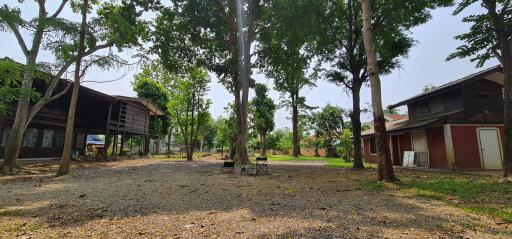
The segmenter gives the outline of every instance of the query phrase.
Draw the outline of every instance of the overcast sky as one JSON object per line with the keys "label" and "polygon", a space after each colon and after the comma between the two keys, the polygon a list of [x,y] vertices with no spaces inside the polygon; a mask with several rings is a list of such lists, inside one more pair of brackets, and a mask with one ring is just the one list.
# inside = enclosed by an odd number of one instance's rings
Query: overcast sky
{"label": "overcast sky", "polygon": [[[453,39],[454,36],[467,31],[469,26],[461,22],[462,16],[452,16],[453,7],[435,10],[431,21],[414,29],[411,34],[417,42],[410,52],[408,57],[402,60],[402,67],[391,74],[382,77],[382,88],[383,102],[385,106],[395,103],[418,93],[428,84],[439,85],[452,81],[479,70],[475,68],[475,64],[466,59],[458,59],[446,62],[446,58],[461,43]],[[136,95],[132,88],[133,75],[137,73],[137,69],[124,69],[119,71],[112,70],[107,72],[98,70],[90,71],[86,76],[86,81],[101,81],[119,78],[123,76],[122,80],[105,84],[85,83],[86,86],[107,94],[132,96]],[[329,103],[350,109],[352,104],[351,99],[342,88],[325,81],[319,81],[314,89],[304,89],[301,94],[306,97],[308,105],[321,107]],[[215,118],[223,114],[224,108],[234,98],[217,81],[215,75],[211,75],[212,82],[209,96],[213,103],[211,110],[212,114]],[[0,58],[9,57],[20,62],[24,62],[24,58],[12,33],[0,32]],[[278,128],[291,126],[290,113],[281,108],[276,114],[276,123]],[[21,5],[23,16],[32,16],[37,10],[33,1],[28,1]],[[362,106],[368,106],[371,101],[369,89],[365,87],[362,91]],[[267,84],[272,88],[272,80],[257,74],[253,77],[258,81]],[[474,14],[482,11],[476,4],[462,15]],[[51,55],[44,51],[39,57],[38,61],[51,61]],[[277,102],[280,98],[278,93],[273,91],[270,96]],[[53,1],[48,1],[48,11],[51,12],[57,6],[51,6]],[[14,0],[0,0],[1,6],[5,3],[13,4]],[[68,11],[62,15],[71,18],[77,17]],[[489,67],[498,64],[495,60],[487,63],[485,67]],[[127,50],[124,55],[134,54],[135,52]],[[364,119],[369,119],[368,114]]]}

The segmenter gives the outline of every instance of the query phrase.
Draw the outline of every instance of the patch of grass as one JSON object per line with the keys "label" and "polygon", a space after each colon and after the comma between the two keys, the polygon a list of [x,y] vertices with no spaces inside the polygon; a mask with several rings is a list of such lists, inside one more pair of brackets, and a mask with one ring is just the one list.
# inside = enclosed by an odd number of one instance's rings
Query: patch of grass
{"label": "patch of grass", "polygon": [[504,210],[488,206],[469,206],[465,207],[462,207],[463,210],[467,212],[490,216],[503,219],[508,221],[512,221],[512,212],[509,207],[509,209],[508,210]]}
{"label": "patch of grass", "polygon": [[288,155],[269,155],[268,158],[271,161],[325,161],[331,159],[335,159],[333,158],[313,157],[311,156],[300,156],[296,158],[292,156]]}
{"label": "patch of grass", "polygon": [[361,187],[366,190],[373,191],[381,191],[385,189],[385,184],[380,182],[372,181],[364,181],[361,183]]}
{"label": "patch of grass", "polygon": [[[340,168],[352,168],[353,164],[352,162],[347,162],[339,158],[316,157],[310,156],[301,156],[296,158],[292,156],[286,155],[269,155],[268,158],[271,161],[289,161],[293,162],[308,161],[325,162],[327,166],[331,167]],[[365,167],[371,168],[371,164],[365,164]]]}
{"label": "patch of grass", "polygon": [[403,183],[400,188],[407,189],[413,189],[427,191],[446,196],[454,196],[463,200],[470,200],[480,196],[485,198],[493,194],[502,194],[512,193],[512,183],[504,183],[492,182],[485,180],[457,179],[439,179],[441,180],[421,181],[417,181],[415,180]]}
{"label": "patch of grass", "polygon": [[186,161],[186,157],[174,156],[168,157],[165,155],[154,155],[153,158],[165,161]]}
{"label": "patch of grass", "polygon": [[9,210],[1,208],[0,209],[0,216],[10,217],[8,216],[15,217],[19,217],[24,215],[24,212],[21,210]]}
{"label": "patch of grass", "polygon": [[412,180],[405,178],[402,183],[398,185],[399,190],[413,193],[414,195],[435,200],[442,201],[452,206],[460,208],[467,212],[499,218],[512,221],[512,183],[508,182],[497,182],[489,179],[473,178],[439,179]]}

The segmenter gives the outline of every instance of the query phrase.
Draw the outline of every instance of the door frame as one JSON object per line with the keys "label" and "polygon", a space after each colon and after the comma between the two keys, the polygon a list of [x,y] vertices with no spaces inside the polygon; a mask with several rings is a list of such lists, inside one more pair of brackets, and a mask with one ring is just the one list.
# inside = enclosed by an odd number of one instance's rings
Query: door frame
{"label": "door frame", "polygon": [[428,146],[428,138],[427,131],[425,130],[416,130],[418,131],[414,131],[410,132],[411,146],[412,151],[416,152],[416,150],[414,148],[414,139],[413,135],[415,134],[422,133],[425,137],[425,145],[427,156],[427,161],[428,166],[425,168],[430,168],[430,150]]}
{"label": "door frame", "polygon": [[411,143],[412,152],[413,151],[415,151],[414,146],[414,139],[413,135],[416,134],[420,133],[424,134],[425,138],[425,147],[427,150],[428,153],[429,151],[427,134],[426,130],[423,130],[419,131],[414,131],[410,133]]}
{"label": "door frame", "polygon": [[502,166],[503,166],[503,158],[504,158],[503,154],[504,154],[503,150],[503,146],[502,142],[500,129],[497,127],[477,127],[476,130],[476,134],[478,143],[479,157],[480,155],[481,168],[485,170],[484,158],[482,150],[482,147],[480,135],[479,131],[482,130],[496,130],[498,138],[500,154]]}

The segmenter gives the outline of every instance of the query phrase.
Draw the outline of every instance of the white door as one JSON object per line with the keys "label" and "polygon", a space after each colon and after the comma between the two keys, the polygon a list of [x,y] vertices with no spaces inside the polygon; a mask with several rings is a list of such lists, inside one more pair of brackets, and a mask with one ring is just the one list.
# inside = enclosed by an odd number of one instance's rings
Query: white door
{"label": "white door", "polygon": [[427,140],[425,132],[415,132],[417,133],[412,133],[412,139],[413,149],[415,153],[415,163],[417,167],[429,167],[429,156],[428,149]]}
{"label": "white door", "polygon": [[502,155],[500,142],[499,137],[499,131],[496,129],[479,129],[478,132],[479,137],[481,158],[484,169],[502,169]]}
{"label": "white door", "polygon": [[413,151],[418,152],[428,152],[427,142],[426,140],[426,136],[424,132],[415,132],[417,133],[412,133],[412,139],[413,147]]}

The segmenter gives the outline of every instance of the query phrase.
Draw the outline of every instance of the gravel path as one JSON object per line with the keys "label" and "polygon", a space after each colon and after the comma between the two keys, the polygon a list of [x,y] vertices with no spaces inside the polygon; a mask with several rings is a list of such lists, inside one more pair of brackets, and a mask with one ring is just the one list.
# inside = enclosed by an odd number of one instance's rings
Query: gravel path
{"label": "gravel path", "polygon": [[361,172],[318,165],[299,165],[287,163],[272,164],[270,175],[257,177],[219,173],[221,162],[203,161],[190,163],[145,159],[75,166],[73,175],[55,179],[51,174],[44,175],[6,176],[0,177],[0,238],[210,238],[512,238],[511,225],[498,225],[488,218],[469,214],[439,202],[410,196],[396,192],[369,191],[361,188],[361,182],[373,178],[376,171]]}

